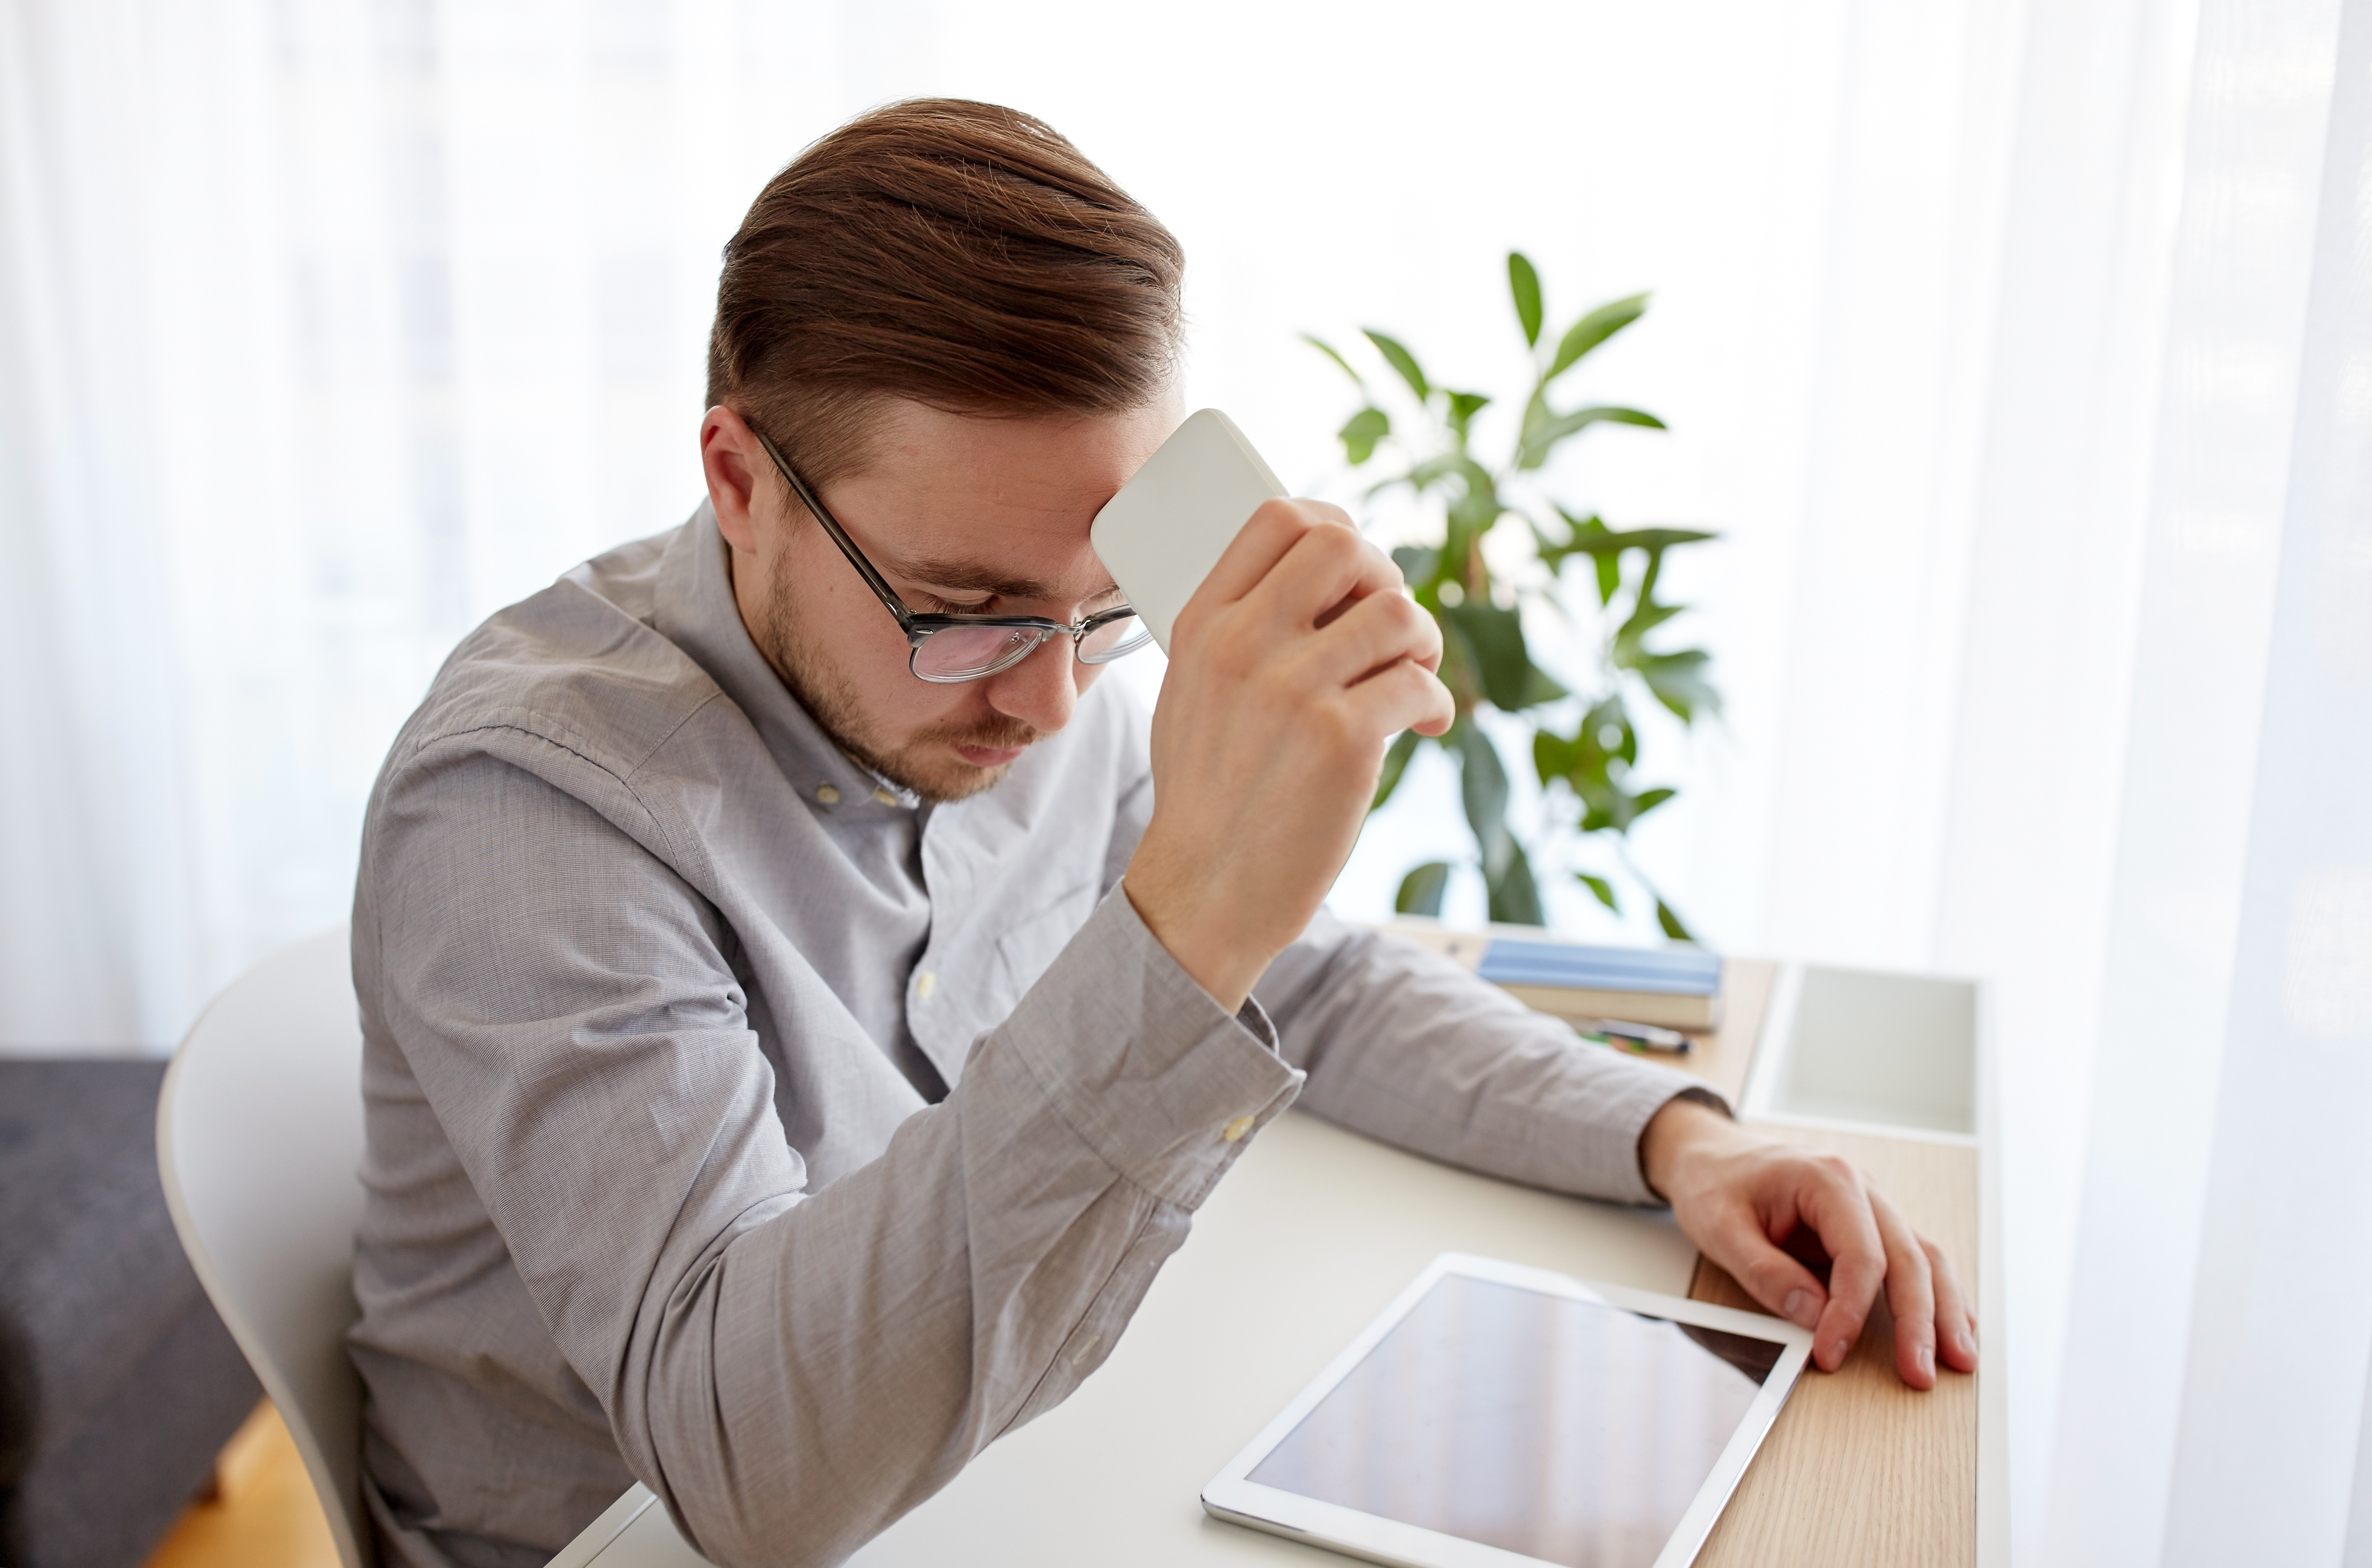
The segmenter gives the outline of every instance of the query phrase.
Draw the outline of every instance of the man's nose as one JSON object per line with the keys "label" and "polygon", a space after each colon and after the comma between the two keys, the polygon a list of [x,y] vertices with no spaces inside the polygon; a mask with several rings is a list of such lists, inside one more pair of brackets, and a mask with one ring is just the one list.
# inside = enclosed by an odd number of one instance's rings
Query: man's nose
{"label": "man's nose", "polygon": [[1050,638],[1017,665],[988,680],[988,695],[991,705],[1000,713],[1023,721],[1042,734],[1052,734],[1066,726],[1076,706],[1078,691],[1076,673],[1078,668],[1072,641],[1066,634]]}

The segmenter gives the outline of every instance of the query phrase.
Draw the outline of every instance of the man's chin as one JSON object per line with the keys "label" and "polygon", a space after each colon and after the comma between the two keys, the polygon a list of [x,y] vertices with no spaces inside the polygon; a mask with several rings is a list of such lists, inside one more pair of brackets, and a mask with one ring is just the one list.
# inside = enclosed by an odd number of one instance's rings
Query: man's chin
{"label": "man's chin", "polygon": [[878,772],[925,799],[938,803],[955,802],[984,791],[1003,780],[1026,748],[995,748],[940,743],[911,747],[893,758],[880,760],[873,764]]}

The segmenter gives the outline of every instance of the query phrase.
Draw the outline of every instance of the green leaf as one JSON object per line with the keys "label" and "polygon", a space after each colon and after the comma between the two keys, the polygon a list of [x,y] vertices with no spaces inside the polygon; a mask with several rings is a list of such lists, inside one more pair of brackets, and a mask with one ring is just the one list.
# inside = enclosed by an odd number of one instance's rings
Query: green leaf
{"label": "green leaf", "polygon": [[1544,319],[1541,283],[1533,264],[1520,251],[1511,251],[1506,259],[1512,298],[1528,346],[1537,346]]}
{"label": "green leaf", "polygon": [[1450,870],[1449,864],[1443,862],[1431,862],[1415,867],[1403,879],[1397,892],[1394,907],[1398,913],[1438,917]]}
{"label": "green leaf", "polygon": [[1354,413],[1338,433],[1349,464],[1354,467],[1363,465],[1372,458],[1378,443],[1390,433],[1389,415],[1381,409],[1369,405]]}
{"label": "green leaf", "polygon": [[1462,559],[1474,536],[1495,523],[1507,508],[1498,495],[1493,476],[1462,449],[1454,448],[1415,465],[1405,478],[1420,494],[1454,479],[1459,487],[1447,506],[1449,535],[1444,553],[1452,560]]}
{"label": "green leaf", "polygon": [[1637,736],[1619,696],[1604,699],[1588,709],[1569,738],[1544,727],[1534,734],[1535,770],[1544,786],[1562,778],[1587,800],[1610,787],[1617,772],[1610,765],[1619,760],[1624,772],[1636,763]]}
{"label": "green leaf", "polygon": [[1312,334],[1304,332],[1301,336],[1304,341],[1318,349],[1341,368],[1363,392],[1366,390],[1364,380],[1357,370],[1331,344]]}
{"label": "green leaf", "polygon": [[1529,668],[1523,691],[1510,711],[1517,711],[1558,701],[1571,693],[1566,689],[1534,665]]}
{"label": "green leaf", "polygon": [[1637,734],[1619,694],[1604,699],[1593,705],[1584,716],[1581,733],[1609,759],[1620,758],[1627,768],[1636,764],[1638,750]]}
{"label": "green leaf", "polygon": [[1484,692],[1493,705],[1512,713],[1564,695],[1564,690],[1535,668],[1529,657],[1518,611],[1485,602],[1470,600],[1439,612],[1462,634],[1480,671]]}
{"label": "green leaf", "polygon": [[1486,883],[1495,885],[1517,849],[1504,819],[1509,793],[1507,779],[1494,744],[1478,726],[1470,721],[1463,725],[1459,749],[1461,764],[1461,793],[1468,819],[1480,849]]}
{"label": "green leaf", "polygon": [[1477,465],[1469,464],[1461,472],[1464,485],[1459,497],[1448,507],[1448,518],[1456,552],[1462,555],[1471,541],[1494,525],[1506,510],[1491,476]]}
{"label": "green leaf", "polygon": [[1373,329],[1363,329],[1364,333],[1413,391],[1421,402],[1429,399],[1431,389],[1426,378],[1411,352],[1394,338]]}
{"label": "green leaf", "polygon": [[1456,539],[1465,545],[1491,528],[1506,510],[1494,485],[1468,489],[1449,506],[1448,519]]}
{"label": "green leaf", "polygon": [[[1615,406],[1590,406],[1561,415],[1548,415],[1537,420],[1528,420],[1521,439],[1517,467],[1527,470],[1540,468],[1559,443],[1597,423],[1614,423],[1657,429],[1667,428],[1657,417],[1638,410]],[[1545,402],[1536,404],[1545,413]]]}
{"label": "green leaf", "polygon": [[1629,530],[1610,530],[1599,517],[1577,517],[1559,508],[1558,513],[1571,529],[1568,540],[1550,546],[1543,559],[1552,556],[1552,564],[1560,563],[1564,556],[1572,553],[1615,554],[1633,549],[1658,552],[1680,545],[1718,539],[1718,533],[1661,527]]}
{"label": "green leaf", "polygon": [[1652,600],[1652,580],[1659,570],[1662,551],[1720,537],[1706,531],[1660,527],[1623,531],[1610,530],[1598,516],[1579,517],[1556,508],[1568,531],[1564,540],[1554,540],[1536,524],[1533,530],[1540,558],[1553,573],[1573,554],[1592,556],[1601,605],[1610,604],[1621,587],[1620,557],[1627,551],[1640,550],[1650,555],[1650,571],[1642,584],[1642,597]]}
{"label": "green leaf", "polygon": [[1620,667],[1632,668],[1644,651],[1642,645],[1645,636],[1657,626],[1683,612],[1687,607],[1658,602],[1645,596],[1651,591],[1643,582],[1641,597],[1633,612],[1617,630],[1614,636],[1614,662]]}
{"label": "green leaf", "polygon": [[1571,738],[1543,728],[1534,736],[1534,763],[1543,786],[1562,781],[1583,805],[1580,830],[1625,832],[1639,817],[1674,797],[1676,791],[1661,787],[1634,795],[1626,785],[1638,754],[1638,737],[1619,695],[1601,700],[1587,711]]}
{"label": "green leaf", "polygon": [[[1546,384],[1544,380],[1533,392],[1527,402],[1520,424],[1517,440],[1517,468],[1527,467],[1523,459],[1537,445],[1541,433],[1556,416],[1546,400]],[[1538,467],[1536,460],[1528,466]]]}
{"label": "green leaf", "polygon": [[1389,554],[1401,570],[1406,582],[1413,587],[1422,587],[1431,583],[1438,569],[1440,553],[1437,550],[1422,546],[1404,545],[1394,548]]}
{"label": "green leaf", "polygon": [[1460,452],[1451,451],[1437,454],[1413,466],[1406,477],[1412,486],[1421,492],[1450,477],[1466,475],[1466,470],[1478,467],[1470,457]]}
{"label": "green leaf", "polygon": [[1613,887],[1609,879],[1584,872],[1576,872],[1576,878],[1586,886],[1608,910],[1619,913],[1620,908]]}
{"label": "green leaf", "polygon": [[1451,391],[1448,395],[1448,418],[1454,436],[1462,447],[1467,439],[1469,428],[1472,416],[1492,401],[1486,394]]}
{"label": "green leaf", "polygon": [[1533,526],[1537,554],[1552,572],[1560,569],[1567,558],[1577,553],[1603,553],[1592,548],[1596,541],[1611,533],[1600,517],[1594,514],[1585,517],[1576,517],[1558,507],[1553,509],[1565,527],[1565,537],[1562,540],[1554,538],[1536,522]]}
{"label": "green leaf", "polygon": [[1554,540],[1535,523],[1533,528],[1537,555],[1552,573],[1560,572],[1566,560],[1576,554],[1590,555],[1602,607],[1610,603],[1621,584],[1620,548],[1608,548],[1601,542],[1611,537],[1611,532],[1598,515],[1579,518],[1557,507],[1557,514],[1566,525],[1567,536],[1564,540]]}
{"label": "green leaf", "polygon": [[1659,702],[1686,723],[1692,723],[1697,712],[1719,712],[1720,696],[1703,674],[1711,657],[1704,651],[1692,649],[1665,654],[1640,654],[1632,665]]}
{"label": "green leaf", "polygon": [[1716,532],[1662,527],[1610,532],[1610,542],[1622,549],[1639,549],[1658,553],[1674,547],[1717,539],[1721,536]]}
{"label": "green leaf", "polygon": [[1554,380],[1581,358],[1644,315],[1650,295],[1644,293],[1604,304],[1585,316],[1565,332],[1543,381]]}
{"label": "green leaf", "polygon": [[1388,749],[1381,769],[1377,788],[1371,801],[1370,813],[1381,807],[1390,797],[1400,782],[1421,738],[1413,729],[1401,732]]}
{"label": "green leaf", "polygon": [[1533,749],[1536,772],[1544,785],[1567,776],[1574,768],[1579,765],[1578,740],[1559,736],[1552,730],[1543,727],[1534,732]]}
{"label": "green leaf", "polygon": [[1539,926],[1544,923],[1540,896],[1526,855],[1510,841],[1511,854],[1498,878],[1487,880],[1488,918],[1494,923]]}
{"label": "green leaf", "polygon": [[1676,912],[1659,898],[1657,901],[1657,913],[1658,923],[1667,936],[1676,941],[1693,942],[1693,937]]}

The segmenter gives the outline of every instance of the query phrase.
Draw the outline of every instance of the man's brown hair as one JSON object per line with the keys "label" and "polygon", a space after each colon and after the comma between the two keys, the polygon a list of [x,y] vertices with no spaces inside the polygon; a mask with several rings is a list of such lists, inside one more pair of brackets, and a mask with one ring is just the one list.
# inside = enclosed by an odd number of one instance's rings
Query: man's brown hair
{"label": "man's brown hair", "polygon": [[953,412],[1000,414],[1117,412],[1145,405],[1160,394],[1180,358],[1183,250],[1165,227],[1046,123],[1010,109],[961,99],[913,99],[870,110],[815,143],[767,183],[726,249],[708,364],[707,405],[727,404],[774,441],[811,483],[862,464],[867,416],[885,396],[901,396]]}

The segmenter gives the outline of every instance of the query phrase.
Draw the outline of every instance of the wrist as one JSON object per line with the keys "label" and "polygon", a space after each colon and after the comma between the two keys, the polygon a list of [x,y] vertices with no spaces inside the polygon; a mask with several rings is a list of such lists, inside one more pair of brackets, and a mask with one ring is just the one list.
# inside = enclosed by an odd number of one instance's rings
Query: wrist
{"label": "wrist", "polygon": [[1221,1006],[1230,1012],[1239,1011],[1274,953],[1245,940],[1243,921],[1227,919],[1224,901],[1162,877],[1158,864],[1145,866],[1142,854],[1124,873],[1122,889],[1141,921],[1179,967]]}
{"label": "wrist", "polygon": [[1686,1181],[1689,1163],[1699,1154],[1728,1146],[1746,1135],[1726,1110],[1685,1089],[1663,1103],[1644,1126],[1638,1143],[1639,1171],[1652,1193],[1668,1203]]}

